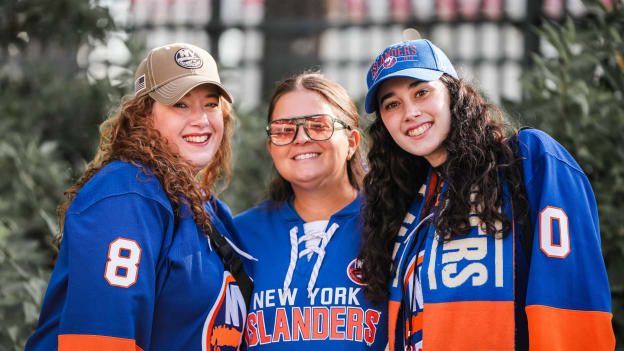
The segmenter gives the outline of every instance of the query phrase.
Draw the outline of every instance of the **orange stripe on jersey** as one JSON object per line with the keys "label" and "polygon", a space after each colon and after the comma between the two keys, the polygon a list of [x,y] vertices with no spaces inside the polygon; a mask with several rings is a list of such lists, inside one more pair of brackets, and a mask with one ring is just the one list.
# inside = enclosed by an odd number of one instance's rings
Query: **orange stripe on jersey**
{"label": "orange stripe on jersey", "polygon": [[58,336],[58,351],[80,351],[84,350],[103,351],[144,351],[136,345],[135,340],[131,339],[120,338],[107,336],[93,335],[67,334]]}
{"label": "orange stripe on jersey", "polygon": [[615,350],[615,339],[611,321],[612,313],[600,311],[585,311],[562,309],[539,305],[531,305],[526,307],[529,329],[529,336],[530,350],[597,350]]}
{"label": "orange stripe on jersey", "polygon": [[[438,192],[436,199],[435,206],[438,206],[439,204],[439,203],[441,192]],[[440,184],[440,188],[442,188],[444,186],[444,182],[443,180]]]}
{"label": "orange stripe on jersey", "polygon": [[418,315],[412,316],[412,318],[411,325],[412,323],[411,333],[409,328],[409,324],[406,320],[406,325],[405,329],[407,334],[406,337],[408,337],[413,334],[421,330],[422,329],[423,317],[422,319],[423,314],[421,313],[416,314]]}
{"label": "orange stripe on jersey", "polygon": [[422,263],[424,259],[424,252],[420,252],[422,253],[417,257],[416,264],[417,265],[409,265],[408,270],[404,276],[403,289],[404,296],[409,283],[409,280],[412,276],[414,269]]}
{"label": "orange stripe on jersey", "polygon": [[425,313],[423,323],[423,349],[428,351],[443,350],[463,351],[474,350],[514,350],[514,305],[512,301],[466,301],[464,302],[425,303],[424,308]]}
{"label": "orange stripe on jersey", "polygon": [[403,284],[403,294],[405,295],[409,284],[409,280],[412,276],[413,270],[414,272],[415,265],[411,265],[408,267],[408,271],[406,272]]}
{"label": "orange stripe on jersey", "polygon": [[[436,172],[433,169],[430,176],[429,183],[427,186],[427,191],[426,198],[425,198],[423,210],[421,212],[421,220],[428,215],[431,205],[432,196],[434,195],[438,177]],[[436,199],[436,205],[438,200],[439,199]]]}
{"label": "orange stripe on jersey", "polygon": [[389,301],[388,306],[388,332],[389,350],[394,351],[395,339],[395,332],[396,330],[398,313],[400,308],[400,302],[396,301]]}

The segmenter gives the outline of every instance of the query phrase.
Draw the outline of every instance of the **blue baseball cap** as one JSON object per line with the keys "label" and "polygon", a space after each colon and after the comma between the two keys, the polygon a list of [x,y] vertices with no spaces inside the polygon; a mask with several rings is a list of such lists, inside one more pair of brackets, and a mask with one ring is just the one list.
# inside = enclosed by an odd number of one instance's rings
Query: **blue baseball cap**
{"label": "blue baseball cap", "polygon": [[407,77],[425,81],[430,81],[437,80],[445,73],[457,79],[458,75],[450,61],[443,51],[426,39],[404,41],[388,47],[374,60],[367,74],[367,82],[368,90],[365,100],[365,109],[367,113],[373,113],[376,109],[376,91],[378,87],[384,80],[394,77]]}

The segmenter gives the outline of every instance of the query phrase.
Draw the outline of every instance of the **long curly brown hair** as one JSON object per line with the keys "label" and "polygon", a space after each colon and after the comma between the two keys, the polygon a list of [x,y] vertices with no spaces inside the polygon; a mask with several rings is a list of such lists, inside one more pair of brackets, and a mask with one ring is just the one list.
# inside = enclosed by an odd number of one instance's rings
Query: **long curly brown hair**
{"label": "long curly brown hair", "polygon": [[68,207],[80,189],[102,168],[113,161],[119,160],[131,163],[143,169],[146,174],[151,174],[157,178],[171,203],[176,216],[182,216],[182,208],[191,208],[196,224],[212,228],[210,217],[204,209],[203,204],[210,196],[216,183],[223,178],[225,189],[231,178],[230,162],[231,158],[231,147],[230,142],[234,118],[231,112],[231,105],[221,96],[220,105],[222,110],[224,125],[224,132],[221,144],[211,162],[197,174],[196,169],[178,153],[174,151],[169,143],[153,126],[153,119],[149,118],[155,101],[148,95],[137,97],[125,97],[119,112],[111,116],[100,125],[100,138],[98,150],[94,158],[88,163],[85,171],[78,181],[65,192],[67,200],[57,208],[60,231],[56,241],[58,247],[62,238],[64,220]]}
{"label": "long curly brown hair", "polygon": [[[470,231],[469,215],[474,209],[480,218],[482,229],[490,236],[501,237],[510,231],[511,221],[499,211],[503,202],[502,184],[506,183],[511,195],[515,216],[522,227],[527,224],[528,204],[519,161],[513,143],[503,142],[505,136],[517,133],[504,122],[503,114],[496,106],[486,103],[480,94],[467,83],[444,74],[440,79],[450,91],[451,128],[448,136],[443,143],[448,155],[446,161],[435,169],[447,185],[447,190],[434,211],[433,223],[438,233],[444,233],[442,240],[451,240]],[[365,294],[371,301],[379,302],[387,298],[392,260],[391,255],[397,233],[409,208],[426,178],[430,165],[424,157],[415,156],[401,149],[394,141],[377,113],[377,117],[369,129],[371,147],[368,156],[370,170],[364,179],[364,195],[366,204],[363,210],[363,242],[359,258],[363,261],[363,277],[368,284],[365,288]],[[472,190],[476,190],[476,196],[471,199]]]}
{"label": "long curly brown hair", "polygon": [[[337,115],[336,117],[345,122],[354,130],[359,128],[359,115],[355,104],[350,96],[344,87],[326,77],[322,73],[314,71],[306,71],[282,80],[275,89],[270,100],[267,119],[267,123],[270,122],[277,101],[284,95],[288,93],[299,89],[303,89],[315,92],[322,96],[330,105]],[[284,201],[288,199],[294,194],[290,183],[275,170],[276,174],[269,185],[268,194],[269,199],[278,202]],[[362,159],[362,155],[359,145],[349,161],[347,161],[347,172],[349,181],[352,187],[360,191],[364,174]]]}

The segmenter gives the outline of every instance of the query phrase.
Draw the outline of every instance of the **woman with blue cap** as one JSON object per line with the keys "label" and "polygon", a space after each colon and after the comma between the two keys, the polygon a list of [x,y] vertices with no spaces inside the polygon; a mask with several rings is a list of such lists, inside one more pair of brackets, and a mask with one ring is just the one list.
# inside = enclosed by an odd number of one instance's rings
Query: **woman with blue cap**
{"label": "woman with blue cap", "polygon": [[371,64],[367,77],[366,111],[377,116],[369,131],[372,145],[368,156],[370,169],[364,180],[363,245],[360,255],[366,295],[374,302],[389,298],[389,327],[390,349],[422,350],[614,350],[614,342],[609,285],[601,252],[596,202],[589,182],[581,168],[563,147],[545,133],[534,129],[509,130],[499,109],[485,102],[476,90],[460,78],[446,55],[427,39],[400,42],[387,48]]}

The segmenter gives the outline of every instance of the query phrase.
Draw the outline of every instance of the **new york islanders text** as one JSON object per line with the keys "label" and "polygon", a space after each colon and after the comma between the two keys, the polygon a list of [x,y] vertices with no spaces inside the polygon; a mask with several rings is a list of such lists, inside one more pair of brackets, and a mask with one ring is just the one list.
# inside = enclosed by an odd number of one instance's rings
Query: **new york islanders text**
{"label": "new york islanders text", "polygon": [[374,342],[377,331],[377,326],[381,317],[381,312],[373,309],[363,310],[356,295],[360,292],[361,288],[332,287],[334,288],[315,288],[308,297],[310,306],[303,307],[294,306],[298,292],[297,288],[287,290],[273,289],[254,293],[252,308],[248,316],[246,338],[249,346],[278,342],[313,340],[349,340],[357,342],[366,342],[369,346]]}

